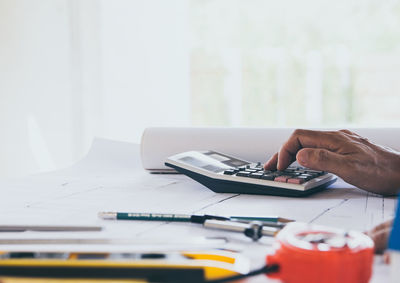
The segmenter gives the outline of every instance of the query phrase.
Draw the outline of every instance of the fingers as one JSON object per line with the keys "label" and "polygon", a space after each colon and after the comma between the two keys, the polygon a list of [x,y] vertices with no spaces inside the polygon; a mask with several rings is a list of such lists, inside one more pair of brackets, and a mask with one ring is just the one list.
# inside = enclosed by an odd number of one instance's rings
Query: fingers
{"label": "fingers", "polygon": [[278,157],[278,153],[274,154],[264,165],[264,169],[267,170],[276,170]]}
{"label": "fingers", "polygon": [[297,153],[300,149],[305,148],[320,148],[335,151],[340,144],[338,141],[339,136],[333,132],[329,132],[309,130],[296,130],[282,147],[278,154],[277,170],[283,170],[289,166],[295,159]]}
{"label": "fingers", "polygon": [[354,133],[347,129],[342,129],[338,131],[351,135],[355,134]]}
{"label": "fingers", "polygon": [[[264,169],[269,170],[284,170],[294,161],[299,158],[304,158],[298,162],[303,166],[318,170],[329,171],[337,174],[339,170],[343,170],[339,162],[342,161],[340,154],[335,154],[334,152],[339,150],[345,143],[345,137],[356,135],[354,133],[348,130],[341,130],[336,132],[326,131],[305,130],[299,129],[293,132],[293,133],[287,141],[281,148],[278,153],[273,156],[264,164]],[[323,150],[310,152],[304,151],[301,155],[297,154],[304,148],[317,149]]]}
{"label": "fingers", "polygon": [[343,156],[325,149],[309,148],[304,148],[297,152],[296,158],[300,165],[312,169],[324,171],[328,171],[338,175],[342,175],[343,165]]}

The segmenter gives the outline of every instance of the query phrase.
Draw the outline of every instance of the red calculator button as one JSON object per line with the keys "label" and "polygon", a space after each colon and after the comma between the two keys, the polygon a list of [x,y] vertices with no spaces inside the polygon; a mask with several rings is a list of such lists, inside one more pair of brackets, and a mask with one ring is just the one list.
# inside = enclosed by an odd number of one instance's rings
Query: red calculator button
{"label": "red calculator button", "polygon": [[275,177],[274,181],[281,182],[282,182],[286,183],[288,179],[292,178],[289,176],[278,176],[276,177]]}
{"label": "red calculator button", "polygon": [[304,183],[304,179],[298,178],[291,178],[287,180],[287,183],[297,184],[301,184]]}

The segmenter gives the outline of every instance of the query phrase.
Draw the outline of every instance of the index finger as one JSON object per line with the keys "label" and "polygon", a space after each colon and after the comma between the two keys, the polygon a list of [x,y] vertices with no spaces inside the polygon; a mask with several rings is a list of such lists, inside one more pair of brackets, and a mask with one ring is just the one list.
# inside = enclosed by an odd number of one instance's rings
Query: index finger
{"label": "index finger", "polygon": [[302,129],[296,129],[287,141],[281,148],[278,154],[277,169],[282,170],[286,169],[296,158],[296,155],[299,150],[303,148],[321,148],[333,151],[336,151],[338,146],[337,141],[337,133],[335,136],[335,132],[327,131],[306,130]]}

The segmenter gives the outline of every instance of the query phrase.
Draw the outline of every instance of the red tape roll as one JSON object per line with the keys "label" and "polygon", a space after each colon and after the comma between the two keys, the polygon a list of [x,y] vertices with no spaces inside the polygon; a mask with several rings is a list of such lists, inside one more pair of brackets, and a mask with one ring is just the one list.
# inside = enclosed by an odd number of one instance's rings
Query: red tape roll
{"label": "red tape roll", "polygon": [[286,283],[367,283],[371,277],[373,260],[373,241],[365,234],[355,231],[348,232],[338,229],[301,223],[289,223],[277,236],[276,248],[275,254],[267,256],[267,264],[272,265],[276,264],[279,265],[279,272],[268,274],[269,277],[279,279]]}

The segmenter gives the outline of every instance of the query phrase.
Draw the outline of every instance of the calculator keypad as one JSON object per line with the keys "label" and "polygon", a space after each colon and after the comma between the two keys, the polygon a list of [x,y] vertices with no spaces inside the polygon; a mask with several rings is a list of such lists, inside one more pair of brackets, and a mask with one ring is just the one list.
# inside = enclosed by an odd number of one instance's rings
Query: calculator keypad
{"label": "calculator keypad", "polygon": [[286,169],[282,171],[272,171],[264,170],[261,164],[257,163],[254,167],[249,166],[249,165],[235,169],[230,169],[223,172],[226,175],[232,175],[241,177],[245,177],[279,182],[295,184],[302,184],[315,178],[323,175],[328,173],[321,171],[313,170],[302,167],[297,167],[291,166]]}

